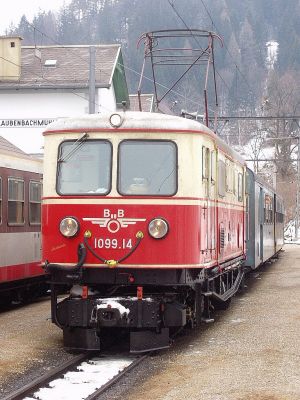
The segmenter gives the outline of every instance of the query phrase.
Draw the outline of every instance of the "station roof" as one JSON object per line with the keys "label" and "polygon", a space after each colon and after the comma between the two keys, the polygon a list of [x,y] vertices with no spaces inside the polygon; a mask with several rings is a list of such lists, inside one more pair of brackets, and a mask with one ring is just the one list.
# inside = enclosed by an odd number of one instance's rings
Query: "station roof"
{"label": "station roof", "polygon": [[[142,94],[140,95],[141,101],[142,111],[148,112],[152,112],[154,107],[154,95],[152,94]],[[138,95],[132,95],[134,94],[130,95],[129,94],[130,104],[130,111],[140,111],[139,108],[139,102]]]}
{"label": "station roof", "polygon": [[[48,88],[88,88],[90,61],[90,45],[58,45],[56,46],[21,46],[21,74],[19,80],[4,80],[0,81],[0,89],[32,88],[37,89]],[[122,77],[126,85],[126,80],[122,62],[121,47],[116,43],[111,45],[95,45],[95,72],[96,88],[109,87],[112,83],[116,70],[121,71]]]}
{"label": "station roof", "polygon": [[0,137],[0,153],[5,152],[7,152],[17,154],[24,156],[27,156],[27,154],[19,148],[1,136]]}

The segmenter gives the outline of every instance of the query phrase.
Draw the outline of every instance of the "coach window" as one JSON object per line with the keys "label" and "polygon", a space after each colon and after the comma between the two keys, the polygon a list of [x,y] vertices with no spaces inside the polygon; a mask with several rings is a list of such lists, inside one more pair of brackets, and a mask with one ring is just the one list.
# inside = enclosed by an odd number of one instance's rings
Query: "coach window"
{"label": "coach window", "polygon": [[85,195],[105,195],[109,193],[111,189],[111,182],[112,148],[111,143],[105,140],[87,140],[83,142],[73,141],[66,141],[62,143],[59,148],[58,166],[57,173],[57,192],[62,195],[70,195],[74,194]]}
{"label": "coach window", "polygon": [[42,187],[40,182],[33,181],[29,181],[29,223],[32,225],[40,224],[41,222],[41,187]]}
{"label": "coach window", "polygon": [[24,181],[21,179],[12,178],[8,178],[8,225],[23,225],[25,221],[24,220]]}
{"label": "coach window", "polygon": [[241,202],[243,201],[243,175],[242,173],[238,173],[238,201]]}
{"label": "coach window", "polygon": [[134,195],[171,196],[175,194],[177,190],[177,147],[175,143],[170,141],[134,140],[125,140],[119,144],[118,163],[118,190],[121,195]]}
{"label": "coach window", "polygon": [[2,179],[0,176],[0,225],[2,222]]}
{"label": "coach window", "polygon": [[267,195],[265,195],[264,214],[264,222],[268,224],[273,222],[273,201],[271,196]]}

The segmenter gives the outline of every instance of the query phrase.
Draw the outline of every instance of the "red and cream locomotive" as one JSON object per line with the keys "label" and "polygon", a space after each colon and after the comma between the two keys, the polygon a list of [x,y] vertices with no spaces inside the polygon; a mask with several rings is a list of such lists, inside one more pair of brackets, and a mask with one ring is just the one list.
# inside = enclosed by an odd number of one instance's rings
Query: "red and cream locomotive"
{"label": "red and cream locomotive", "polygon": [[[101,332],[114,328],[130,330],[130,347],[132,352],[168,347],[170,332],[173,328],[212,320],[211,311],[213,307],[225,308],[238,289],[244,275],[243,264],[245,257],[245,180],[246,168],[244,160],[209,129],[198,122],[169,115],[139,112],[126,112],[109,115],[94,115],[59,120],[49,125],[45,133],[44,190],[42,210],[43,258],[46,270],[51,274],[52,320],[63,329],[65,347],[73,349],[100,349]],[[60,302],[57,295],[61,285],[70,285],[70,294]]]}

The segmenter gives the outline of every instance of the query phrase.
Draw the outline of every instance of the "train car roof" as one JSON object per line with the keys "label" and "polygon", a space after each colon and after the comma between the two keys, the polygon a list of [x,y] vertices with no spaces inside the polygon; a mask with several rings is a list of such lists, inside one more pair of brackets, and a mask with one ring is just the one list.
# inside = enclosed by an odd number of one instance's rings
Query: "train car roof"
{"label": "train car roof", "polygon": [[277,198],[283,201],[282,196],[278,194],[276,190],[273,186],[268,183],[257,174],[248,167],[247,166],[247,171],[252,177],[253,181],[254,181],[258,183],[263,187],[276,194]]}
{"label": "train car roof", "polygon": [[[234,150],[221,139],[210,129],[200,122],[172,115],[158,113],[142,112],[116,112],[109,114],[86,114],[78,117],[60,118],[48,125],[44,135],[56,132],[80,131],[96,131],[100,130],[117,131],[142,130],[150,132],[160,131],[194,133],[204,134],[210,136],[220,149],[237,161],[246,166],[245,160]],[[115,127],[110,123],[110,119],[113,114],[117,114],[121,116],[122,121],[120,127]]]}
{"label": "train car roof", "polygon": [[42,173],[43,167],[43,162],[41,159],[32,156],[26,153],[16,146],[4,138],[0,136],[0,167],[14,169],[18,170],[38,173]]}

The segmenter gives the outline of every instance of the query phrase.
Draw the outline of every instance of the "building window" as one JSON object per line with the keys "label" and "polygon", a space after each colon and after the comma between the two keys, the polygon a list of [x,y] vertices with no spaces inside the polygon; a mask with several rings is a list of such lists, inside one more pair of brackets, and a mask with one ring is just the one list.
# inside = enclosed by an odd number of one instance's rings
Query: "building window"
{"label": "building window", "polygon": [[12,48],[16,47],[15,46],[15,42],[10,42],[11,49]]}
{"label": "building window", "polygon": [[33,225],[34,224],[40,224],[41,222],[41,190],[42,186],[40,182],[32,181],[30,181],[29,186],[29,223]]}
{"label": "building window", "polygon": [[24,181],[21,179],[13,178],[9,178],[8,181],[8,225],[23,225],[25,221],[24,220]]}

